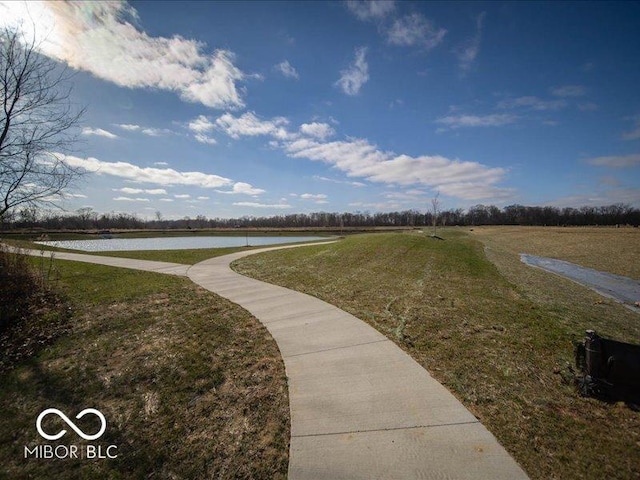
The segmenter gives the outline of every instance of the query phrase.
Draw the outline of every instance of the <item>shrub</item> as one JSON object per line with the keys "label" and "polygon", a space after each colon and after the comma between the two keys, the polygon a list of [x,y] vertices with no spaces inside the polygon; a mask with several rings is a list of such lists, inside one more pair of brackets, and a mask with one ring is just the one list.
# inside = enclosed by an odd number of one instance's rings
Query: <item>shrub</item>
{"label": "shrub", "polygon": [[0,244],[0,371],[4,371],[19,360],[32,355],[59,336],[66,328],[70,311],[61,295],[53,287],[51,280],[53,265],[53,258],[46,259],[42,257],[38,268],[30,258],[15,251],[11,251],[9,247]]}

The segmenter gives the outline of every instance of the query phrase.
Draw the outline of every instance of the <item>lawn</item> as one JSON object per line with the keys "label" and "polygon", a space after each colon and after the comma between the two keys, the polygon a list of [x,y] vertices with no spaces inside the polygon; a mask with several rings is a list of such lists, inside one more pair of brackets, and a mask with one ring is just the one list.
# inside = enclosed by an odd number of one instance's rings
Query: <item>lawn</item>
{"label": "lawn", "polygon": [[[289,417],[286,377],[277,346],[264,327],[244,310],[183,278],[82,263],[55,261],[59,274],[58,287],[64,291],[73,311],[63,334],[11,368],[0,371],[0,478],[168,478],[175,479],[218,478],[285,479],[288,465]],[[36,432],[35,421],[39,413],[54,406],[71,417],[89,406],[103,412],[108,426],[104,436],[95,441],[102,445],[117,445],[118,458],[99,460],[48,460],[24,458],[24,447],[47,443],[66,445],[87,443],[71,432],[56,442],[46,442]],[[48,431],[55,432],[65,425],[54,417]]]}
{"label": "lawn", "polygon": [[[609,404],[579,396],[572,383],[569,367],[573,362],[573,341],[580,340],[588,327],[622,340],[638,342],[640,327],[638,315],[571,282],[521,264],[515,251],[520,245],[511,243],[507,236],[500,239],[452,228],[442,232],[443,242],[419,233],[372,234],[350,237],[338,243],[255,255],[239,260],[232,266],[241,273],[317,296],[361,318],[392,339],[454,393],[506,447],[532,478],[630,478],[640,478],[640,414],[623,404]],[[559,248],[552,242],[546,251],[542,241],[536,254],[549,256]],[[609,242],[608,247],[628,251]],[[584,244],[591,240],[582,236]]]}

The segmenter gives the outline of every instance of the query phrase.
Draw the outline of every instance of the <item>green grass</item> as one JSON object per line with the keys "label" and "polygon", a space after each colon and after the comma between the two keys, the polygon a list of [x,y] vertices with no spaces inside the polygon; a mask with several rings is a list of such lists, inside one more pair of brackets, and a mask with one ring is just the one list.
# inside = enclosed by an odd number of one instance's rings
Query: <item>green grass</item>
{"label": "green grass", "polygon": [[[245,478],[260,479],[285,478],[288,464],[289,414],[285,372],[277,347],[265,328],[243,309],[191,283],[188,279],[82,263],[55,261],[60,274],[59,288],[64,291],[73,308],[68,331],[48,346],[0,376],[0,478],[177,478]],[[105,435],[96,442],[102,445],[118,445],[118,459],[97,461],[24,459],[23,446],[48,443],[37,434],[34,424],[39,413],[49,407],[58,408],[72,417],[86,407],[98,408],[105,416],[109,425]],[[71,433],[53,444],[81,444],[82,440]]]}
{"label": "green grass", "polygon": [[241,273],[311,294],[337,306],[366,321],[393,340],[445,385],[482,421],[533,478],[640,478],[640,415],[622,404],[610,404],[580,397],[569,380],[567,365],[573,362],[573,340],[580,339],[587,328],[603,329],[620,340],[637,341],[640,331],[637,315],[616,304],[598,301],[597,295],[568,281],[539,272],[545,278],[532,286],[506,275],[504,265],[512,265],[513,258],[498,253],[492,258],[500,267],[486,258],[483,244],[458,229],[449,229],[441,233],[445,241],[433,240],[426,235],[402,233],[365,235],[350,237],[336,244],[295,249],[251,256],[234,263],[234,268]]}

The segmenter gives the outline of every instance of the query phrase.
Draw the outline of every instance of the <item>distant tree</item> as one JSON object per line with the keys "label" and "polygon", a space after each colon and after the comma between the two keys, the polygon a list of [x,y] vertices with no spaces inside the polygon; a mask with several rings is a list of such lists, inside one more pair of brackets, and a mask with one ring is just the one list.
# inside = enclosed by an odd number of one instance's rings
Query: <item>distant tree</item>
{"label": "distant tree", "polygon": [[65,87],[69,76],[56,63],[39,54],[35,39],[29,40],[17,30],[6,28],[0,31],[0,128],[0,217],[18,205],[33,207],[44,204],[51,204],[53,199],[61,196],[66,188],[80,175],[80,171],[66,164],[59,155],[68,151],[75,138],[73,134],[83,112],[73,112],[70,100],[70,89]]}
{"label": "distant tree", "polygon": [[437,226],[438,216],[440,212],[441,205],[439,199],[439,191],[431,200],[431,207],[432,221],[433,231],[432,236],[435,237],[437,236]]}

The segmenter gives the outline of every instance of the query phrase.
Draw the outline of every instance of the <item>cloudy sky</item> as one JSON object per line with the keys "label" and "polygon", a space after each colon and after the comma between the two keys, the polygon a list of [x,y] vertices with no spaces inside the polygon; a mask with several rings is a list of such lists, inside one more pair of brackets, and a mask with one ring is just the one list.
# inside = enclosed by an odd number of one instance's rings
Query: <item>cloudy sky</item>
{"label": "cloudy sky", "polygon": [[71,210],[89,206],[100,212],[126,211],[150,218],[159,210],[167,219],[188,216],[228,217],[319,211],[385,211],[414,208],[425,211],[436,193],[445,209],[481,204],[582,206],[622,202],[640,206],[640,3],[578,3],[282,2],[89,2],[77,3],[0,2],[0,24],[20,26],[41,41],[41,52],[73,70],[73,102],[87,107],[75,152],[64,160],[89,172],[82,184],[69,192],[63,206]]}

